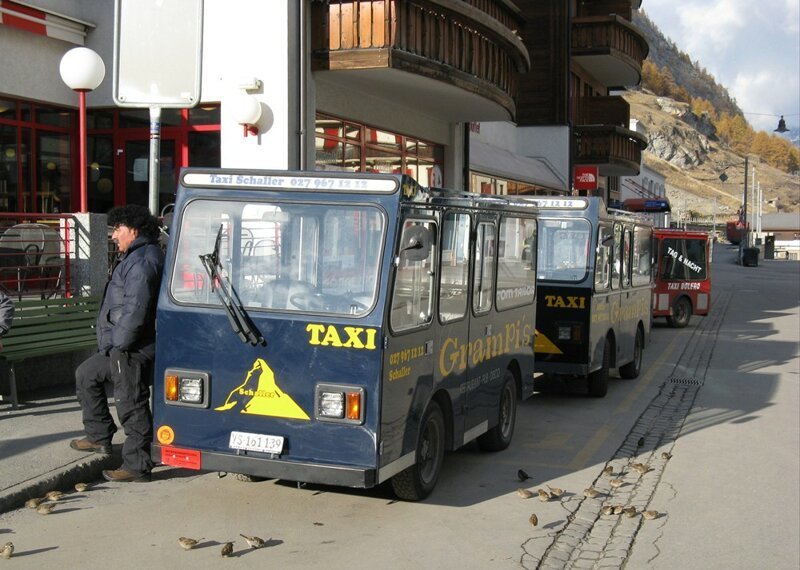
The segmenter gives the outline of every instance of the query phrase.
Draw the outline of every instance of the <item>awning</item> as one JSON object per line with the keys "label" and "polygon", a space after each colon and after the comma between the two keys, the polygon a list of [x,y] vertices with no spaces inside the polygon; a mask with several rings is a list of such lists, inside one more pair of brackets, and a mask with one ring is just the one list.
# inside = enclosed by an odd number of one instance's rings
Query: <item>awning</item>
{"label": "awning", "polygon": [[538,185],[553,190],[567,192],[567,183],[559,177],[558,173],[543,159],[520,156],[501,148],[473,140],[469,143],[470,169],[485,174]]}
{"label": "awning", "polygon": [[671,208],[668,199],[664,198],[655,199],[639,198],[632,199],[626,199],[623,203],[623,208],[628,211],[635,212],[670,212]]}

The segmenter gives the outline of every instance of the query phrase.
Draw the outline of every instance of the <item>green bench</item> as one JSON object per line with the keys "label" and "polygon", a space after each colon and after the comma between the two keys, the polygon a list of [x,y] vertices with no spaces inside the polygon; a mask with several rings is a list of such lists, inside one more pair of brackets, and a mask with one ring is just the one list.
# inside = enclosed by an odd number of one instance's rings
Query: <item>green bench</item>
{"label": "green bench", "polygon": [[[10,398],[13,409],[18,407],[17,385],[14,367],[15,363],[28,358],[45,356],[96,347],[95,325],[101,302],[100,296],[23,300],[15,303],[15,312],[12,326],[8,334],[0,340],[0,359],[8,363],[10,391]],[[0,400],[6,399],[0,394]]]}

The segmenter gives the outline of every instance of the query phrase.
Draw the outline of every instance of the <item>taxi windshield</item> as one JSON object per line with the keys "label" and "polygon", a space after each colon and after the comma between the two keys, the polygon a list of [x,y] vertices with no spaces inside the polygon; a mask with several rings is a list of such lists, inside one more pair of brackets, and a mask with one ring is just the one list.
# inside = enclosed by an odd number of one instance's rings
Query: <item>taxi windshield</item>
{"label": "taxi windshield", "polygon": [[578,282],[584,279],[588,270],[589,249],[591,237],[591,227],[586,219],[539,219],[537,280]]}
{"label": "taxi windshield", "polygon": [[[231,201],[195,199],[184,208],[174,249],[176,258],[170,282],[170,293],[176,302],[187,304],[220,305],[220,299],[209,284],[210,279],[200,257],[218,248],[218,265],[246,310],[273,310],[355,316],[365,315],[372,307],[376,298],[380,254],[384,238],[384,217],[378,208],[363,205],[337,204]],[[219,248],[214,246],[219,235]]]}

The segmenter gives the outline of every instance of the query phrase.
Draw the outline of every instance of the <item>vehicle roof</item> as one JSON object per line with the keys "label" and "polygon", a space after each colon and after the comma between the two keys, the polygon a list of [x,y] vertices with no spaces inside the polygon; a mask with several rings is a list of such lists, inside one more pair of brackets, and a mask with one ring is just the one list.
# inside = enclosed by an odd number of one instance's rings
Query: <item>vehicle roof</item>
{"label": "vehicle roof", "polygon": [[682,230],[671,228],[654,228],[654,234],[657,236],[681,238],[679,237],[690,238],[700,238],[705,239],[709,237],[709,232],[707,232],[696,230]]}

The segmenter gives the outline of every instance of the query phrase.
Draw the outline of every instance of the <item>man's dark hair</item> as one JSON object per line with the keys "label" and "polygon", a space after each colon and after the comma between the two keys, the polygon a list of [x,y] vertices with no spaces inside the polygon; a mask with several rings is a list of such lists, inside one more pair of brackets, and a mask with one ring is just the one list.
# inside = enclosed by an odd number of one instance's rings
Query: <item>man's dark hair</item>
{"label": "man's dark hair", "polygon": [[114,227],[118,225],[124,225],[129,228],[137,230],[140,235],[150,239],[158,239],[160,232],[158,222],[156,218],[152,215],[147,207],[134,204],[127,205],[113,208],[108,212],[108,218],[107,222],[109,226]]}

